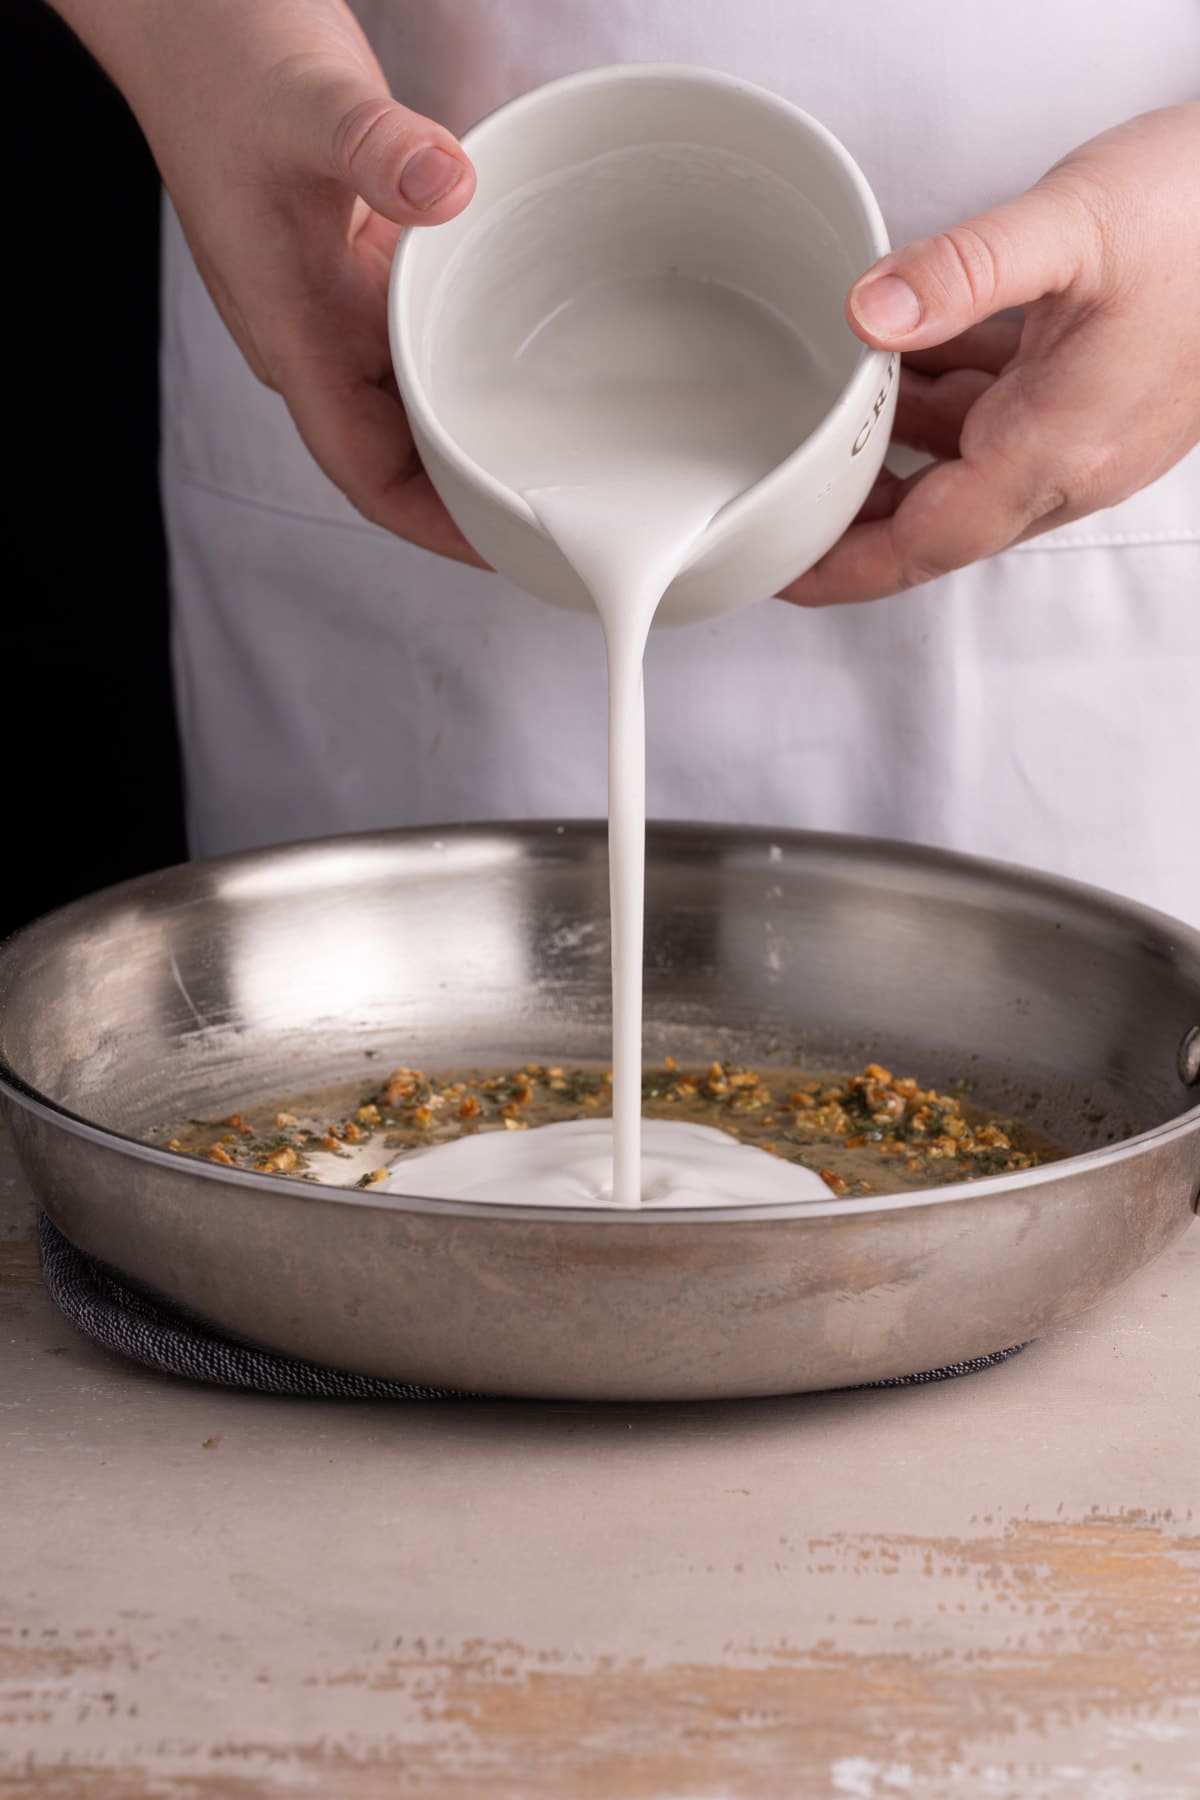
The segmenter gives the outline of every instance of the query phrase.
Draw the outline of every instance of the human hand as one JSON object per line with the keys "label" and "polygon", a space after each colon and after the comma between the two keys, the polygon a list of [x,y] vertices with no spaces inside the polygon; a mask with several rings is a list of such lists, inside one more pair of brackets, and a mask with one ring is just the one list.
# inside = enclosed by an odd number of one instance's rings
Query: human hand
{"label": "human hand", "polygon": [[430,550],[477,562],[423,472],[393,378],[386,328],[386,291],[392,253],[401,227],[441,224],[458,214],[474,194],[474,171],[451,133],[395,103],[365,36],[340,0],[65,0],[59,8],[94,50],[127,96],[146,134],[209,292],[254,373],[283,397],[308,448],[322,468],[366,518]]}
{"label": "human hand", "polygon": [[[782,597],[809,607],[877,599],[928,581],[1035,535],[1121,501],[1165,473],[1200,439],[1200,106],[1191,103],[1138,117],[1074,150],[1025,194],[948,231],[890,253],[858,280],[848,296],[847,319],[863,342],[904,353],[894,437],[937,459],[905,480],[884,471],[858,519],[822,561],[785,590]],[[1023,320],[993,316],[1021,306]]]}

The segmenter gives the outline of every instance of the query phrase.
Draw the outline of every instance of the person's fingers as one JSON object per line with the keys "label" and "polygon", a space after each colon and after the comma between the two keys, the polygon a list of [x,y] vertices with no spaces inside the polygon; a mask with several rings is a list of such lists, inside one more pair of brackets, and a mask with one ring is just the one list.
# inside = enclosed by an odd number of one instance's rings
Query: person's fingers
{"label": "person's fingers", "polygon": [[876,600],[911,588],[1002,550],[1039,525],[1044,530],[1063,504],[1063,496],[1042,478],[1037,466],[1026,469],[1018,462],[985,457],[976,462],[964,460],[931,464],[893,491],[898,502],[890,516],[852,526],[827,555],[781,595],[800,605],[819,606]]}
{"label": "person's fingers", "polygon": [[937,375],[961,369],[978,369],[994,375],[999,375],[1017,353],[1023,326],[1023,320],[1007,317],[990,319],[973,327],[942,344],[908,352],[904,355],[904,366],[929,375]]}
{"label": "person's fingers", "polygon": [[853,522],[855,525],[890,516],[898,503],[899,491],[904,487],[904,478],[885,466],[879,472],[871,490]]}
{"label": "person's fingers", "polygon": [[977,400],[993,385],[994,377],[977,369],[961,369],[939,376],[927,376],[905,369],[902,373],[893,432],[896,441],[944,461],[959,454],[961,435],[966,416]]}
{"label": "person's fingers", "polygon": [[355,202],[347,231],[347,240],[354,249],[360,268],[379,293],[385,294],[400,228],[371,208],[360,198]]}
{"label": "person's fingers", "polygon": [[340,381],[332,372],[307,370],[290,380],[285,372],[279,384],[304,442],[325,473],[368,520],[424,548],[462,562],[485,566],[451,519],[423,469],[393,383],[372,381],[349,373]]}
{"label": "person's fingers", "polygon": [[874,347],[910,351],[938,345],[1001,312],[1071,288],[1095,264],[1100,226],[1068,181],[1046,177],[1026,193],[962,224],[889,253],[857,280],[847,296],[847,320],[859,337]]}
{"label": "person's fingers", "polygon": [[383,217],[399,225],[443,224],[463,210],[475,191],[475,174],[468,158],[450,131],[394,102],[369,68],[360,68],[352,59],[329,57],[294,79],[280,95],[279,106],[288,165],[343,183]]}

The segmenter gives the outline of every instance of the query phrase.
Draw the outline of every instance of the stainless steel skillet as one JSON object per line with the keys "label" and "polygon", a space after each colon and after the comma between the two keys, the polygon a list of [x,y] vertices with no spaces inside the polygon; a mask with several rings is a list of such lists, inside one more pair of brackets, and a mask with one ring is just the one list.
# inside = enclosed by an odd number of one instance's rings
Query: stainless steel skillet
{"label": "stainless steel skillet", "polygon": [[942,1085],[966,1075],[978,1099],[1026,1118],[1078,1151],[1069,1160],[1019,1174],[886,1199],[832,1201],[793,1209],[640,1216],[469,1206],[332,1189],[190,1161],[137,1141],[147,1125],[349,1078],[390,1061],[431,1067],[606,1055],[608,1022],[607,867],[601,825],[461,826],[340,838],[190,864],[89,897],[32,926],[0,949],[0,1075],[23,1163],[47,1212],[74,1243],[233,1332],[296,1356],[374,1375],[499,1393],[615,1399],[763,1394],[857,1383],[946,1364],[1034,1337],[1097,1302],[1186,1229],[1200,1194],[1200,933],[1090,888],[971,858],[864,839],[700,826],[652,827],[648,854],[647,1052],[701,1057],[721,1052],[845,1067],[871,1055]]}

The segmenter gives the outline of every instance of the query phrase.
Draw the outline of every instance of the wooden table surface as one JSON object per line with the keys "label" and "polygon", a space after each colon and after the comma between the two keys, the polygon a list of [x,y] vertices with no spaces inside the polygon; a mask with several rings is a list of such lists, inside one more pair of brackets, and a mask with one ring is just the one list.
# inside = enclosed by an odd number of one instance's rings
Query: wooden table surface
{"label": "wooden table surface", "polygon": [[242,1397],[156,1378],[94,1350],[55,1313],[38,1282],[29,1197],[5,1143],[0,1146],[0,1492],[0,1793],[40,1800],[265,1800],[269,1797],[613,1800],[824,1800],[1195,1800],[1200,1794],[1200,1229],[1195,1229],[1114,1301],[987,1374],[926,1388],[707,1406],[351,1404]]}

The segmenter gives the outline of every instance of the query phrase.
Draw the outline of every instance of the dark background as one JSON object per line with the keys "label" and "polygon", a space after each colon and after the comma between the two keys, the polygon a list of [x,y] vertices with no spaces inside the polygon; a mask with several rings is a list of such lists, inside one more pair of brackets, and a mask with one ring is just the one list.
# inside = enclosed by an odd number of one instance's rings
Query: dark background
{"label": "dark background", "polygon": [[167,577],[157,486],[157,408],[159,180],[137,127],[116,90],[42,0],[7,0],[9,228],[10,529],[16,544],[15,573],[5,609],[3,711],[5,721],[8,827],[0,888],[0,934],[94,887],[182,859],[185,850],[179,758],[170,682]]}

